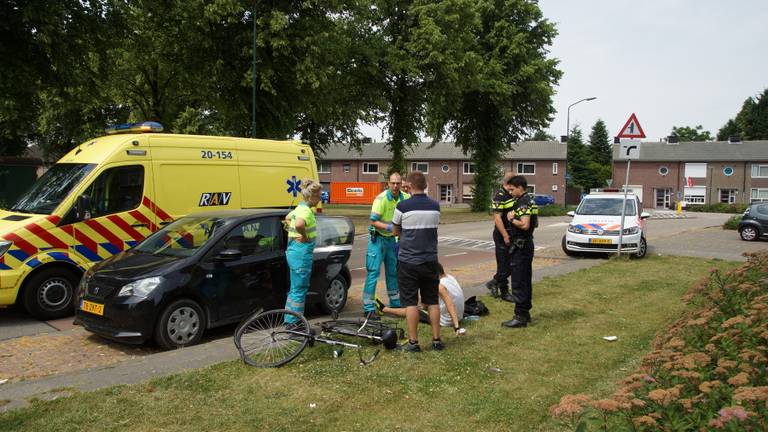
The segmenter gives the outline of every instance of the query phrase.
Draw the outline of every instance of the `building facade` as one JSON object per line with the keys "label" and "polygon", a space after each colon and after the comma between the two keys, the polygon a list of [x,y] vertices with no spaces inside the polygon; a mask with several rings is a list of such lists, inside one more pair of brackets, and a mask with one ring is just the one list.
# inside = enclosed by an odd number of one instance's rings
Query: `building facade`
{"label": "building facade", "polygon": [[[687,204],[746,203],[757,201],[768,201],[768,141],[715,141],[711,142],[643,142],[639,144],[640,150],[639,160],[632,160],[628,186],[639,195],[645,208],[672,209],[677,201]],[[618,159],[619,145],[614,145],[613,186],[619,186],[625,182],[627,161]]]}
{"label": "building facade", "polygon": [[[418,143],[406,156],[408,171],[422,171],[428,179],[428,196],[445,204],[466,203],[472,201],[473,193],[475,165],[453,142],[439,142],[430,148],[431,143]],[[554,196],[556,204],[564,203],[565,192],[566,145],[552,141],[530,141],[513,144],[513,150],[504,154],[498,162],[499,173],[509,170],[526,176],[531,192]],[[331,147],[326,154],[317,156],[320,180],[328,191],[331,182],[386,182],[391,156],[382,143],[364,144],[361,153],[339,146]]]}

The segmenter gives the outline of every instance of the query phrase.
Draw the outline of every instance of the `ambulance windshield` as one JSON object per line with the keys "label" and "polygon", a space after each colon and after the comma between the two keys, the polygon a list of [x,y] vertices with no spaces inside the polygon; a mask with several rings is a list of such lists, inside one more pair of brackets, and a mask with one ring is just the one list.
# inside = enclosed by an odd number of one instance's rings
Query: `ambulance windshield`
{"label": "ambulance windshield", "polygon": [[39,178],[26,193],[22,195],[14,205],[9,208],[10,211],[26,213],[51,214],[58,206],[81,181],[85,176],[95,168],[96,164],[78,164],[64,163],[54,165]]}

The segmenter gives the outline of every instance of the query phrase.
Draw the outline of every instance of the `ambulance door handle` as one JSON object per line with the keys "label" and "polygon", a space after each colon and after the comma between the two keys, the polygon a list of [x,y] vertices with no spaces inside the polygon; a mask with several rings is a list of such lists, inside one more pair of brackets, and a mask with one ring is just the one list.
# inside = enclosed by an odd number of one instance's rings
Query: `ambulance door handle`
{"label": "ambulance door handle", "polygon": [[135,228],[138,227],[147,227],[147,224],[142,223],[140,224],[133,224],[130,226]]}

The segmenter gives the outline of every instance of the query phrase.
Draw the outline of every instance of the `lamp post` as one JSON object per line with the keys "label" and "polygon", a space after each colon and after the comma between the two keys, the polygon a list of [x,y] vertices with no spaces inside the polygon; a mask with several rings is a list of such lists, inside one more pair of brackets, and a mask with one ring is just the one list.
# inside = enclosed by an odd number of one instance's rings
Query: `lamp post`
{"label": "lamp post", "polygon": [[569,138],[570,134],[570,110],[573,106],[585,101],[591,101],[596,99],[596,97],[589,97],[577,101],[569,105],[567,111],[567,123],[566,138],[566,142]]}
{"label": "lamp post", "polygon": [[256,96],[257,88],[256,90],[257,82],[256,66],[257,54],[256,52],[257,48],[257,43],[256,30],[257,30],[255,14],[256,14],[256,7],[254,6],[252,17],[253,25],[253,38],[252,79],[252,115],[251,134],[251,138],[256,138]]}

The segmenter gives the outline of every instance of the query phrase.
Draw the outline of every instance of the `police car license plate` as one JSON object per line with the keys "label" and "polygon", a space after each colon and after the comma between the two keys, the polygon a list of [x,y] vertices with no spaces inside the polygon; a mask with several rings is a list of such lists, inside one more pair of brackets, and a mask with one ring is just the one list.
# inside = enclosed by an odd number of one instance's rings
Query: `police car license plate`
{"label": "police car license plate", "polygon": [[611,239],[597,238],[590,238],[590,243],[595,244],[611,244]]}
{"label": "police car license plate", "polygon": [[102,304],[92,302],[83,300],[81,307],[81,310],[101,316],[103,316],[104,312],[104,305]]}

